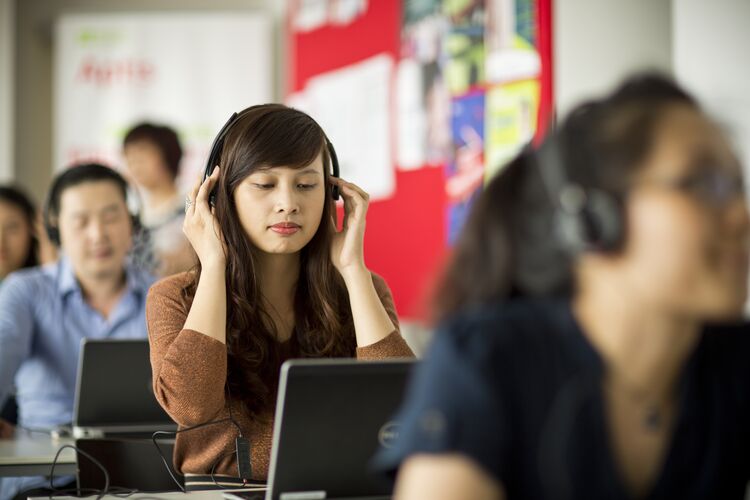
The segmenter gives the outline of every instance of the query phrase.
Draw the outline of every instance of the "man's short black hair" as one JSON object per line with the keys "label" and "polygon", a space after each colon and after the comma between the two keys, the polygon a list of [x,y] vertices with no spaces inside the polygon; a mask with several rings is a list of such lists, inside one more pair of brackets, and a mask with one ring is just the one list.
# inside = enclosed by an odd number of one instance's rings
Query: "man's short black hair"
{"label": "man's short black hair", "polygon": [[48,196],[44,214],[45,224],[49,224],[50,218],[58,216],[60,211],[60,202],[63,192],[69,188],[87,182],[108,181],[113,183],[117,186],[123,197],[123,201],[127,204],[127,199],[128,185],[126,181],[120,174],[110,167],[96,163],[88,163],[71,166],[61,173],[53,180]]}

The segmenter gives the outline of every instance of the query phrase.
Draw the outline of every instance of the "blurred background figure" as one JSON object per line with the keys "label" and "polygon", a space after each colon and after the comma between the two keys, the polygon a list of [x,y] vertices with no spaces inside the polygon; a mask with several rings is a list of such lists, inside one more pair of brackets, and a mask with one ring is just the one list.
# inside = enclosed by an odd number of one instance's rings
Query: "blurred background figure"
{"label": "blurred background figure", "polygon": [[[19,269],[38,265],[38,251],[39,243],[35,227],[36,215],[36,208],[28,196],[18,188],[10,186],[0,186],[0,283],[10,273]],[[15,400],[12,396],[7,402],[0,401],[0,421],[5,420],[15,425],[17,417],[17,409]]]}
{"label": "blurred background figure", "polygon": [[10,186],[0,186],[0,282],[9,274],[18,269],[37,265],[39,260],[38,254],[39,244],[35,228],[36,216],[36,208],[28,196],[18,188]]}
{"label": "blurred background figure", "polygon": [[[50,241],[59,247],[61,257],[57,262],[12,273],[0,286],[0,402],[4,402],[15,384],[18,410],[17,428],[50,431],[73,421],[75,392],[80,343],[83,338],[114,338],[129,339],[146,337],[144,306],[147,291],[154,281],[153,277],[132,265],[129,258],[139,223],[128,208],[128,185],[124,178],[111,168],[100,164],[74,165],[61,172],[52,183],[44,210],[45,229]],[[19,492],[48,485],[50,480],[39,476],[24,477],[3,477],[0,481],[0,499],[12,498]],[[14,437],[16,426],[0,418],[0,438]],[[74,477],[63,476],[56,478],[58,485],[70,483]]]}
{"label": "blurred background figure", "polygon": [[750,225],[741,165],[722,131],[690,95],[665,77],[639,74],[606,97],[577,106],[538,150],[527,148],[493,179],[472,210],[438,293],[436,314],[442,325],[414,381],[399,419],[402,425],[397,442],[380,456],[384,468],[394,471],[401,464],[395,499],[424,499],[729,498],[744,499],[750,473],[747,451],[750,447],[750,335],[741,315],[747,296]]}
{"label": "blurred background figure", "polygon": [[182,231],[184,215],[184,197],[180,192],[176,180],[179,174],[182,149],[176,132],[168,126],[146,123],[142,123],[133,127],[125,136],[123,143],[123,151],[129,174],[139,189],[143,202],[140,216],[142,225],[149,231],[154,253],[154,259],[150,267],[157,276],[164,276],[187,270],[195,264],[195,255]]}

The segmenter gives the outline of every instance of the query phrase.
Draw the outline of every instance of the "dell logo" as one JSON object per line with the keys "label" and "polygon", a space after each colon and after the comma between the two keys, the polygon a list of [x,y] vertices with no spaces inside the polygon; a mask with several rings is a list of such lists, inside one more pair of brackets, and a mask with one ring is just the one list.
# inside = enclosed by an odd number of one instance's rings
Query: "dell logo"
{"label": "dell logo", "polygon": [[380,429],[378,435],[378,440],[381,446],[387,448],[392,448],[399,436],[401,424],[395,421],[387,421]]}

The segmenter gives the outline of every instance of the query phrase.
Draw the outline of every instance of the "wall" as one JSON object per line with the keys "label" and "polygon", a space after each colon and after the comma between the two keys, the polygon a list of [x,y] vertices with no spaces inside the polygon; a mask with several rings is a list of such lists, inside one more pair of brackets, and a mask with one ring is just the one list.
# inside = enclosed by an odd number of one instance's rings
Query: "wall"
{"label": "wall", "polygon": [[13,94],[14,88],[13,68],[14,62],[14,39],[15,35],[14,24],[14,18],[15,0],[0,0],[0,182],[4,182],[12,179],[14,175],[13,166],[14,126],[13,128],[14,106]]}
{"label": "wall", "polygon": [[[248,10],[268,12],[276,21],[275,54],[283,54],[283,40],[279,26],[285,12],[285,2],[270,0],[130,0],[126,2],[104,2],[96,0],[1,0],[15,5],[16,44],[15,81],[15,110],[13,122],[15,126],[15,153],[13,173],[17,181],[28,189],[37,200],[42,200],[52,175],[52,120],[53,104],[52,99],[53,31],[55,19],[66,13],[93,13],[139,11],[168,11]],[[274,87],[280,89],[284,78],[283,65],[278,63],[274,77]],[[0,94],[0,110],[3,102]]]}
{"label": "wall", "polygon": [[742,158],[747,174],[750,174],[750,57],[747,52],[750,47],[750,30],[747,25],[750,20],[750,1],[746,0],[675,0],[673,9],[674,55],[674,70],[677,77],[688,87],[728,130]]}
{"label": "wall", "polygon": [[553,4],[554,25],[553,46],[555,73],[555,96],[559,117],[586,96],[600,94],[607,91],[629,73],[635,70],[653,68],[670,74],[672,66],[672,1],[667,0],[555,0]]}

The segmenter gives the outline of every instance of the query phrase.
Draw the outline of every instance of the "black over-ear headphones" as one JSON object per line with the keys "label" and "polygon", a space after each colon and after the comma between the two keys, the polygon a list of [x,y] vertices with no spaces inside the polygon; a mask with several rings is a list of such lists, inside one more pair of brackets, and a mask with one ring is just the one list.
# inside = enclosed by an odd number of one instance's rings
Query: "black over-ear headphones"
{"label": "black over-ear headphones", "polygon": [[[254,106],[237,113],[233,113],[229,119],[223,126],[213,141],[205,168],[203,178],[203,182],[210,176],[214,169],[219,163],[223,147],[224,141],[232,125],[241,114],[255,107]],[[332,143],[326,135],[325,140],[331,163],[331,177],[340,177],[340,172],[338,158]],[[333,200],[339,200],[339,191],[337,186],[332,186],[332,196]],[[209,195],[209,202],[211,206],[215,205],[215,187]]]}
{"label": "black over-ear headphones", "polygon": [[611,194],[599,189],[583,186],[572,179],[567,167],[559,136],[551,135],[536,152],[535,158],[542,182],[547,193],[555,208],[555,225],[558,239],[565,251],[571,254],[577,254],[584,251],[595,251],[604,252],[617,250],[622,242],[624,230],[624,219],[621,203]]}
{"label": "black over-ear headphones", "polygon": [[91,163],[73,166],[60,173],[52,182],[43,210],[43,222],[46,233],[49,239],[54,245],[59,247],[61,243],[59,230],[56,219],[59,217],[60,202],[63,191],[68,188],[85,182],[112,181],[120,188],[125,195],[125,201],[130,215],[134,238],[141,229],[140,218],[140,204],[137,197],[124,178],[112,168],[99,164]]}

